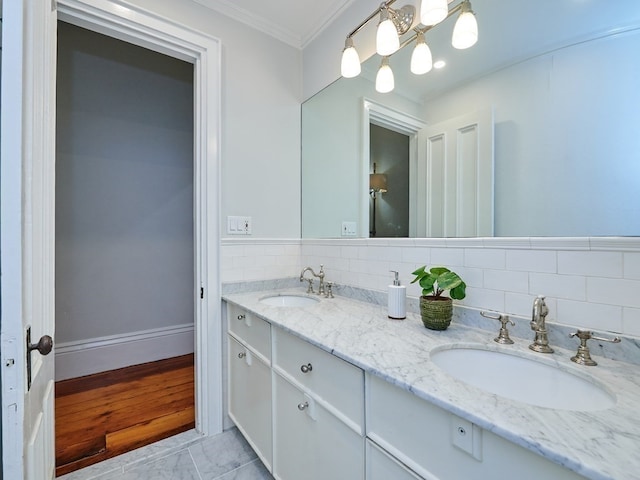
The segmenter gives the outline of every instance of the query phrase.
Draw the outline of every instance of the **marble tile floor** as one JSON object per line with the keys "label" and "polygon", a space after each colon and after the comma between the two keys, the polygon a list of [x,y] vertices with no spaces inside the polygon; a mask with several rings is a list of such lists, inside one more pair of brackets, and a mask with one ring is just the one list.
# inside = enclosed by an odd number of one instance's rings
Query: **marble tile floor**
{"label": "marble tile floor", "polygon": [[60,477],[60,480],[220,480],[273,480],[273,478],[235,427],[221,434],[211,437],[204,437],[192,430],[177,435]]}

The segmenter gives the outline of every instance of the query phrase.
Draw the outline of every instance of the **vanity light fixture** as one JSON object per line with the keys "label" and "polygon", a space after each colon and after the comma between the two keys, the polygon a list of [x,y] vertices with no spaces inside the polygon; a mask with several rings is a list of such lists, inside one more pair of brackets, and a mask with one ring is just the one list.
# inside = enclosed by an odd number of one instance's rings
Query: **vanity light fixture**
{"label": "vanity light fixture", "polygon": [[420,75],[427,73],[432,69],[433,65],[431,50],[425,41],[424,35],[421,31],[417,36],[417,42],[412,53],[410,69],[413,74]]}
{"label": "vanity light fixture", "polygon": [[[389,65],[388,57],[406,46],[415,42],[411,63],[411,72],[418,75],[426,73],[433,68],[431,52],[425,40],[425,33],[448,18],[458,14],[452,37],[452,45],[457,49],[465,49],[474,45],[478,38],[478,25],[469,0],[462,0],[456,5],[449,9],[449,0],[421,0],[420,24],[414,26],[415,6],[406,5],[399,9],[392,9],[391,5],[397,0],[386,0],[351,32],[347,35],[342,56],[341,69],[342,76],[352,78],[358,75],[361,70],[359,57],[353,42],[353,36],[379,14],[380,18],[376,34],[376,51],[383,59],[376,78],[376,90],[381,93],[391,92],[394,87],[393,73]],[[414,31],[410,38],[401,41],[401,37],[410,30]]]}
{"label": "vanity light fixture", "polygon": [[341,65],[341,75],[346,78],[352,78],[358,76],[361,71],[361,65],[358,53],[354,46],[352,37],[348,37],[345,42],[345,47],[343,51]]}
{"label": "vanity light fixture", "polygon": [[389,57],[385,56],[382,60],[381,65],[377,73],[376,77],[375,88],[377,92],[382,93],[387,93],[393,90],[395,86],[394,76],[389,64]]}
{"label": "vanity light fixture", "polygon": [[449,11],[448,6],[448,0],[422,0],[420,11],[420,20],[423,25],[428,26],[432,26],[437,24],[446,19]]}
{"label": "vanity light fixture", "polygon": [[466,49],[476,44],[478,37],[478,28],[477,21],[469,0],[465,0],[462,4],[462,11],[455,24],[452,39],[452,44],[455,49]]}

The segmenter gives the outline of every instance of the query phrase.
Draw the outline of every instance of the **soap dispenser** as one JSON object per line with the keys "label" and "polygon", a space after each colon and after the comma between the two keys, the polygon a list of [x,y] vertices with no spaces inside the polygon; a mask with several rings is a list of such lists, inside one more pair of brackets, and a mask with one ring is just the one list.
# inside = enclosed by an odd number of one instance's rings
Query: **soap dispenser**
{"label": "soap dispenser", "polygon": [[388,318],[400,320],[406,318],[406,287],[400,284],[399,273],[396,271],[389,271],[395,274],[393,285],[388,285]]}

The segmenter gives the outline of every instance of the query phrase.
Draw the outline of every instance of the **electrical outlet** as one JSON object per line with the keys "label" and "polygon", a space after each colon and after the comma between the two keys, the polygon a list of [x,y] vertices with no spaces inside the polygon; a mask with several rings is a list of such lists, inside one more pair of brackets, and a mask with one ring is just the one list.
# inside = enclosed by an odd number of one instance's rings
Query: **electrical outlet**
{"label": "electrical outlet", "polygon": [[357,224],[356,222],[343,221],[342,224],[341,235],[344,236],[356,236]]}
{"label": "electrical outlet", "polygon": [[481,429],[471,422],[468,421],[454,415],[451,415],[451,426],[452,444],[458,448],[472,456],[478,460],[482,461],[482,433]]}

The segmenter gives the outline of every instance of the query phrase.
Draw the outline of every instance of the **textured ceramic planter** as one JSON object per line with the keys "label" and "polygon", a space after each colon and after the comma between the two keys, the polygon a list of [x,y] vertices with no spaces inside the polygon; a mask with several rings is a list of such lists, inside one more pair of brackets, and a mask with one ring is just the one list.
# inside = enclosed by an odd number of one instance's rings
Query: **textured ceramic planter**
{"label": "textured ceramic planter", "polygon": [[448,297],[422,296],[420,298],[420,308],[422,321],[425,327],[434,330],[443,330],[447,329],[451,322],[453,309],[452,308],[452,299]]}

